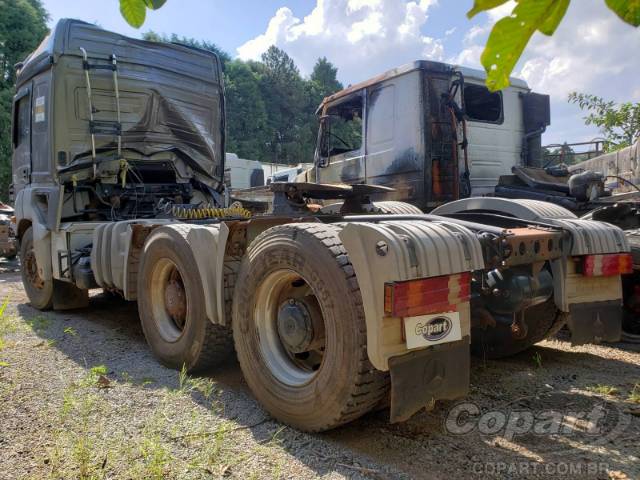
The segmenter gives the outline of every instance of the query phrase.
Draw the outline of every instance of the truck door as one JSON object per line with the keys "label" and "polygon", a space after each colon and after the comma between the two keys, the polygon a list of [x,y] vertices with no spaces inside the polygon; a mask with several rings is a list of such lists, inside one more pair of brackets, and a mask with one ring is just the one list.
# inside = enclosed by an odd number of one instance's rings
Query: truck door
{"label": "truck door", "polygon": [[31,90],[30,86],[25,86],[19,90],[15,97],[13,102],[12,133],[13,157],[12,156],[13,178],[14,188],[16,192],[29,183],[31,174]]}
{"label": "truck door", "polygon": [[363,92],[358,92],[327,107],[324,113],[321,125],[319,152],[320,159],[317,182],[322,183],[364,183],[366,174],[364,166],[365,147],[363,142],[364,122],[364,109]]}
{"label": "truck door", "polygon": [[491,92],[482,84],[468,78],[464,84],[463,101],[467,124],[468,153],[472,195],[492,194],[500,176],[511,174],[511,167],[520,163],[520,156],[524,131],[519,95],[522,90],[512,87],[496,92]]}

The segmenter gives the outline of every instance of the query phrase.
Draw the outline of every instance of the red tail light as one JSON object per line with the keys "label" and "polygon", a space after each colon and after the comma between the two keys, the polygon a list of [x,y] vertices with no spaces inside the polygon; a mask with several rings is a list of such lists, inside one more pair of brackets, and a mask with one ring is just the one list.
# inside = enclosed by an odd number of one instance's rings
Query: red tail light
{"label": "red tail light", "polygon": [[633,269],[633,262],[631,254],[625,253],[623,254],[589,255],[582,258],[582,269],[581,273],[586,276],[612,276],[632,273]]}
{"label": "red tail light", "polygon": [[404,317],[451,311],[456,309],[455,304],[468,301],[470,297],[470,286],[471,276],[469,272],[457,274],[422,279],[385,283],[384,308],[386,314],[397,317]]}

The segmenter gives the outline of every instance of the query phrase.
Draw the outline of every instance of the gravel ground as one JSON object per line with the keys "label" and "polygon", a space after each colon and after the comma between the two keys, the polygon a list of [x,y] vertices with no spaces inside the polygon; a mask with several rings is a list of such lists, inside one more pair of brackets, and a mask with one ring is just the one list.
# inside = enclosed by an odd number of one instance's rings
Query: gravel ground
{"label": "gravel ground", "polygon": [[[554,478],[560,476],[580,478],[640,478],[640,385],[640,346],[623,344],[572,348],[565,338],[542,343],[521,355],[502,361],[473,360],[470,397],[458,402],[440,402],[432,412],[422,412],[404,424],[388,424],[384,409],[325,434],[304,434],[272,420],[251,397],[234,358],[209,376],[194,378],[162,367],[154,360],[144,341],[135,305],[104,295],[93,295],[89,310],[41,313],[29,307],[14,264],[0,264],[0,300],[9,299],[6,311],[0,317],[0,478],[318,478]],[[554,421],[528,423],[529,415]],[[454,413],[464,411],[482,414],[458,417]],[[508,424],[500,430],[500,418]],[[462,432],[469,425],[478,427]]]}

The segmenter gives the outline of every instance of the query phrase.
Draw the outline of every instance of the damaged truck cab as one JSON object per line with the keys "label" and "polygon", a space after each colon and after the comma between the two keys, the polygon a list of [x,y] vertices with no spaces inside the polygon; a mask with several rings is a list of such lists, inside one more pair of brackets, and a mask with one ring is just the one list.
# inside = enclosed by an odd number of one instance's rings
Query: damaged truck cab
{"label": "damaged truck cab", "polygon": [[[416,61],[340,91],[324,99],[317,111],[320,121],[314,167],[297,178],[302,182],[366,184],[390,187],[394,190],[374,195],[372,199],[401,201],[412,204],[416,213],[423,211],[457,221],[466,221],[483,239],[488,235],[497,235],[504,243],[485,249],[484,268],[488,275],[472,277],[472,305],[473,350],[479,354],[497,357],[515,353],[555,333],[567,322],[575,344],[604,340],[619,340],[622,315],[620,275],[630,272],[631,264],[627,242],[621,230],[604,223],[583,221],[564,208],[538,201],[501,199],[481,196],[492,193],[500,177],[511,173],[512,167],[519,164],[534,165],[541,159],[541,136],[550,121],[548,96],[531,92],[523,80],[511,79],[511,86],[502,91],[491,92],[484,86],[485,72],[428,61]],[[501,233],[488,233],[488,227],[503,229]],[[607,265],[603,270],[590,265]],[[324,208],[336,210],[336,205]]]}
{"label": "damaged truck cab", "polygon": [[[528,323],[540,316],[557,327],[571,307],[565,300],[588,273],[570,269],[570,258],[589,255],[596,260],[580,263],[602,280],[601,270],[610,267],[597,256],[604,248],[621,262],[627,247],[617,230],[595,222],[509,218],[483,213],[468,219],[457,214],[427,215],[407,203],[370,201],[387,188],[368,185],[332,185],[313,183],[273,183],[273,211],[258,215],[229,200],[224,188],[224,92],[219,59],[212,53],[187,47],[129,39],[83,22],[63,19],[47,39],[19,68],[14,106],[13,178],[23,283],[31,304],[38,309],[87,307],[90,289],[102,289],[137,302],[143,332],[153,354],[167,367],[192,371],[211,369],[235,352],[248,385],[259,402],[277,419],[306,431],[321,431],[344,424],[389,401],[391,421],[401,421],[437,400],[461,397],[469,390],[469,346],[475,310],[488,312],[483,321],[512,338],[532,331]],[[314,199],[342,201],[339,211],[315,208]],[[603,293],[603,301],[616,301],[615,292]],[[609,269],[613,287],[619,278]]]}

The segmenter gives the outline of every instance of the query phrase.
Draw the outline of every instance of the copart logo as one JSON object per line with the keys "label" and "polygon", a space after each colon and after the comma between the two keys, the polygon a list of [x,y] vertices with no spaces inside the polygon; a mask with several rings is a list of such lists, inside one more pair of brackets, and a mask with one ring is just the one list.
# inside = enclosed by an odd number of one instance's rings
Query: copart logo
{"label": "copart logo", "polygon": [[[629,427],[630,419],[615,404],[594,399],[590,402],[583,399],[581,407],[576,405],[576,399],[571,400],[570,394],[548,395],[547,400],[554,405],[550,409],[548,405],[536,405],[536,398],[529,401],[529,408],[482,409],[479,405],[471,402],[458,403],[449,410],[444,422],[444,430],[451,434],[458,435],[479,434],[482,439],[490,442],[497,437],[512,441],[519,437],[539,450],[549,450],[557,453],[570,448],[572,442],[597,446],[605,445],[621,435]],[[531,441],[536,437],[546,437],[544,442]]]}
{"label": "copart logo", "polygon": [[416,335],[421,336],[428,341],[436,341],[441,339],[448,335],[452,328],[452,323],[450,319],[444,316],[440,316],[431,319],[425,322],[419,322],[416,324],[415,331]]}

